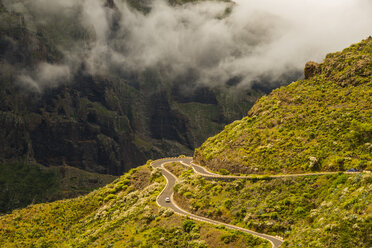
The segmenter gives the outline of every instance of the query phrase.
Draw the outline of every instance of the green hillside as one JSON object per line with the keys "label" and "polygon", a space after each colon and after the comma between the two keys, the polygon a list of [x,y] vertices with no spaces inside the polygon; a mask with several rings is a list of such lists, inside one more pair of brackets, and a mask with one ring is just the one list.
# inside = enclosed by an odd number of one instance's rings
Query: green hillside
{"label": "green hillside", "polygon": [[210,138],[199,148],[194,152],[194,159],[214,171],[226,170],[231,173],[291,173],[313,171],[341,171],[351,168],[355,168],[359,170],[372,169],[372,37],[369,38],[342,51],[327,55],[322,65],[310,62],[306,65],[305,72],[306,79],[298,81],[274,91],[269,95],[261,98],[249,112],[248,116],[225,127],[224,131],[215,136]]}
{"label": "green hillside", "polygon": [[282,236],[285,240],[281,247],[307,247],[311,248],[332,247],[336,248],[343,247],[371,247],[372,243],[372,173],[339,174],[290,178],[283,178],[259,180],[214,181],[208,180],[194,174],[192,169],[185,169],[179,163],[166,167],[181,178],[175,188],[176,192],[175,199],[180,206],[195,214],[229,223],[259,232]]}
{"label": "green hillside", "polygon": [[34,204],[42,202],[53,201],[60,199],[70,198],[89,193],[93,190],[104,186],[113,181],[117,177],[109,175],[93,173],[85,171],[69,166],[54,166],[46,167],[36,164],[28,164],[20,162],[21,163],[0,163],[0,213],[7,213],[16,208],[22,208],[32,203]]}
{"label": "green hillside", "polygon": [[15,210],[12,214],[0,216],[0,247],[129,247],[201,247],[271,247],[268,242],[249,235],[198,222],[176,215],[171,210],[157,207],[155,199],[165,185],[165,181],[159,170],[152,170],[148,164],[132,170],[102,189],[94,191],[88,195],[79,197],[74,199],[36,205],[31,205],[23,210]]}

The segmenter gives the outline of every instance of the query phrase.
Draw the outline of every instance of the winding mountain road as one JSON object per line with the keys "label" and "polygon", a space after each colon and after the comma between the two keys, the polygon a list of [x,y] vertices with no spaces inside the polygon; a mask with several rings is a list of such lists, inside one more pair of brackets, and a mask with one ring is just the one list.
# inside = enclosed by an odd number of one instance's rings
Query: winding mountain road
{"label": "winding mountain road", "polygon": [[[192,162],[192,158],[187,158],[181,162],[183,164],[192,167],[195,173],[207,178],[213,178],[220,179],[218,178],[231,179],[272,179],[279,178],[298,177],[313,176],[326,175],[333,174],[337,174],[340,172],[327,172],[305,173],[296,174],[274,175],[268,175],[270,176],[264,175],[243,176],[225,175],[216,174],[214,173],[209,171],[203,167],[196,164]],[[352,173],[344,172],[343,173],[351,174]]]}
{"label": "winding mountain road", "polygon": [[[280,238],[265,234],[259,233],[246,229],[236,226],[217,221],[190,213],[182,209],[177,205],[173,199],[174,189],[173,189],[177,181],[177,177],[163,167],[165,166],[163,165],[174,162],[179,162],[187,166],[191,166],[195,172],[203,176],[208,177],[225,177],[223,176],[214,174],[205,170],[205,169],[192,163],[192,158],[168,158],[157,160],[152,162],[152,167],[156,168],[160,168],[164,177],[166,178],[167,182],[166,186],[161,193],[157,196],[157,203],[159,206],[171,208],[175,213],[186,216],[199,221],[203,221],[209,223],[217,225],[223,225],[227,228],[244,232],[267,240],[271,243],[273,248],[277,248],[282,244],[283,240]],[[166,197],[170,197],[172,201],[166,202]]]}
{"label": "winding mountain road", "polygon": [[[175,213],[186,216],[196,220],[218,225],[223,225],[227,228],[237,230],[254,235],[267,240],[271,243],[273,248],[277,248],[283,243],[283,239],[281,237],[268,235],[267,234],[259,233],[233,225],[228,224],[190,213],[184,210],[177,205],[173,198],[174,191],[174,187],[177,181],[177,177],[165,168],[163,165],[174,162],[179,162],[188,167],[193,168],[194,172],[205,178],[221,180],[221,179],[228,180],[244,179],[255,180],[264,179],[262,180],[270,179],[292,177],[300,177],[333,174],[337,174],[341,172],[328,172],[308,173],[295,174],[275,175],[263,175],[245,176],[223,175],[213,173],[203,167],[193,163],[193,159],[190,157],[186,157],[182,158],[167,158],[156,160],[151,163],[152,167],[161,169],[163,175],[167,181],[167,185],[157,197],[157,203],[159,206],[171,208]],[[169,202],[165,202],[168,196],[172,200]],[[352,174],[355,172],[342,172],[346,174]]]}

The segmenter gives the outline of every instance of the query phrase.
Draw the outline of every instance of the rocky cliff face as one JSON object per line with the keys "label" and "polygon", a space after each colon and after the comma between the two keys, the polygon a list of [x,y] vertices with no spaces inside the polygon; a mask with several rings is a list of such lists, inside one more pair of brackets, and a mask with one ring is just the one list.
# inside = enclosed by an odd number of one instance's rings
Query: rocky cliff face
{"label": "rocky cliff face", "polygon": [[[35,24],[21,14],[8,10],[0,1],[0,61],[1,65],[0,84],[0,138],[2,142],[0,146],[0,162],[18,161],[39,163],[45,165],[69,165],[88,171],[118,175],[142,163],[148,159],[181,154],[191,154],[192,149],[198,146],[208,137],[217,133],[225,124],[243,116],[261,93],[248,90],[237,95],[234,86],[227,84],[218,88],[198,87],[186,79],[171,82],[164,80],[158,71],[149,71],[135,74],[109,71],[93,74],[87,71],[85,63],[77,64],[75,72],[61,82],[52,76],[48,78],[48,86],[42,89],[32,88],[32,82],[26,85],[19,82],[19,75],[31,71],[37,71],[40,64],[47,63],[51,65],[57,65],[63,61],[65,55],[59,50],[60,46],[70,46],[76,43],[85,45],[94,42],[95,35],[77,26],[73,28],[69,26],[62,28],[63,35],[58,33],[46,24]],[[115,10],[114,1],[107,1],[106,7]]]}
{"label": "rocky cliff face", "polygon": [[[126,115],[106,104],[104,97],[111,85],[107,81],[89,77],[81,77],[78,84],[71,87],[64,86],[41,95],[22,98],[16,104],[23,109],[12,109],[1,112],[2,137],[3,143],[0,151],[3,159],[19,159],[34,160],[45,165],[61,165],[66,164],[90,171],[113,174],[118,174],[133,167],[145,159],[145,155],[134,144],[134,134]],[[15,91],[10,97],[20,95],[21,91]]]}
{"label": "rocky cliff face", "polygon": [[0,84],[1,88],[0,124],[1,128],[0,136],[2,141],[0,148],[0,157],[2,161],[15,160],[35,161],[47,165],[58,165],[67,164],[90,171],[113,174],[119,174],[140,163],[146,159],[144,154],[134,144],[134,134],[127,117],[123,111],[119,102],[114,100],[119,98],[114,92],[113,82],[102,77],[93,76],[82,72],[75,76],[72,84],[49,89],[42,93],[31,92],[17,83],[15,79],[20,68],[25,69],[34,67],[39,61],[57,62],[60,55],[55,47],[46,40],[42,40],[42,34],[34,34],[27,29],[22,15],[9,12],[1,5],[1,49],[0,53],[2,68]]}

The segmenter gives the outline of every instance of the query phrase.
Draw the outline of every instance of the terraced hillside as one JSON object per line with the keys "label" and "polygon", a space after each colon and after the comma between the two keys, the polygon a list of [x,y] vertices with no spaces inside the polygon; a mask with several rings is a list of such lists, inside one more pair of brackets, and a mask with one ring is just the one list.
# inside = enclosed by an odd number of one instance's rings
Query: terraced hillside
{"label": "terraced hillside", "polygon": [[254,173],[258,174],[269,173],[293,173],[315,171],[336,171],[354,168],[358,170],[372,170],[372,37],[369,38],[342,51],[327,55],[323,63],[319,64],[312,62],[307,63],[305,70],[305,79],[294,82],[288,86],[275,90],[269,95],[258,100],[246,117],[225,127],[224,131],[215,136],[210,138],[199,148],[195,150],[194,159],[203,165],[214,171],[226,173]]}

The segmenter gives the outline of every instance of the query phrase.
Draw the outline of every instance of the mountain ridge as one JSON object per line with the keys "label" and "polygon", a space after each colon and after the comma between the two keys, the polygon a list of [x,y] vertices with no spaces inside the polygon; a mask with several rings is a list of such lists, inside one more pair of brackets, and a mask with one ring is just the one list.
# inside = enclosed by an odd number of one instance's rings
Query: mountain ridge
{"label": "mountain ridge", "polygon": [[[371,89],[372,79],[372,37],[369,38],[342,51],[327,55],[323,64],[309,63],[306,68],[307,79],[298,81],[274,91],[269,95],[259,99],[249,112],[247,117],[226,126],[224,131],[217,135],[208,139],[201,147],[195,150],[194,157],[196,161],[214,171],[227,170],[233,173],[285,173],[289,172],[298,173],[309,171],[334,171],[355,168],[359,170],[371,169],[371,159],[372,123]],[[310,74],[309,67],[313,70]]]}

